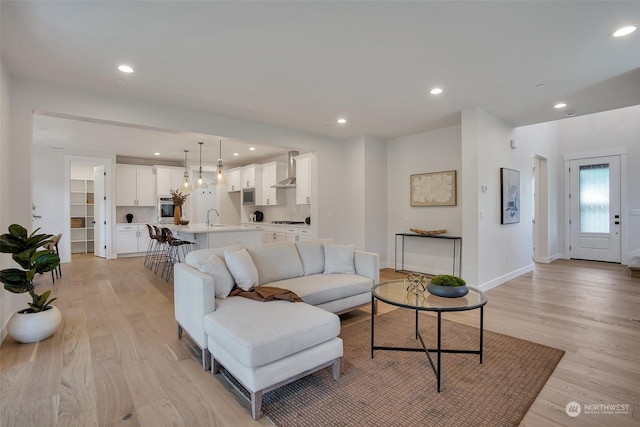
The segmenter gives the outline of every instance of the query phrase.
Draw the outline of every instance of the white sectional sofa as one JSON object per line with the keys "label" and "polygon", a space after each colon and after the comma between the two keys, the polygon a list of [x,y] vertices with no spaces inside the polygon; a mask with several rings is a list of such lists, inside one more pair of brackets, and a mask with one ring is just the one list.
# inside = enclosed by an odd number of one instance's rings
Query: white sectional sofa
{"label": "white sectional sofa", "polygon": [[[337,314],[371,303],[371,287],[379,282],[379,258],[377,254],[353,250],[353,245],[335,245],[332,239],[325,240],[275,243],[245,248],[238,246],[193,251],[186,258],[185,263],[176,265],[174,275],[175,312],[179,336],[186,331],[202,350],[203,368],[217,372],[220,364],[251,392],[252,416],[257,419],[260,414],[263,393],[322,368],[332,366],[335,380],[339,375],[339,365],[342,354],[342,341],[339,337],[340,323]],[[265,285],[292,290],[305,302],[274,301],[262,302],[239,296],[227,297],[232,287],[236,285],[246,290],[256,286]]]}

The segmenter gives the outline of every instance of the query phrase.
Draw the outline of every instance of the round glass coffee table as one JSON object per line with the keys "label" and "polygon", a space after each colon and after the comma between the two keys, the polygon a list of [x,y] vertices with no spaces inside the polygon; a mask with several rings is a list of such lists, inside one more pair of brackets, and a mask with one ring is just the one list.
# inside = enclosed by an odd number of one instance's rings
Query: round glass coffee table
{"label": "round glass coffee table", "polygon": [[[425,352],[436,377],[437,383],[437,391],[440,392],[441,369],[441,353],[456,353],[477,354],[481,364],[483,352],[483,324],[484,306],[487,302],[487,298],[483,291],[470,288],[468,294],[462,297],[452,298],[439,297],[431,294],[426,290],[407,290],[407,283],[403,280],[395,280],[381,283],[372,288],[371,345],[371,358],[374,358],[374,350],[412,351]],[[420,342],[422,347],[413,348],[401,347],[376,346],[374,342],[375,336],[375,305],[378,300],[394,306],[415,311],[415,336]],[[479,349],[475,350],[457,349],[442,349],[441,344],[441,329],[442,313],[447,312],[466,311],[480,308],[479,333]],[[421,311],[437,312],[437,345],[436,349],[427,347],[419,331],[419,318],[417,314]],[[436,353],[437,357],[435,364],[430,353]]]}

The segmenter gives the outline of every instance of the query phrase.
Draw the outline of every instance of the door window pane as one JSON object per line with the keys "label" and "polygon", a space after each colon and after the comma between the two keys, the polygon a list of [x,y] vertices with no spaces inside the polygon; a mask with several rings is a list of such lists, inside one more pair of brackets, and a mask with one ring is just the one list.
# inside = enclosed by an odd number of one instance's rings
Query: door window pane
{"label": "door window pane", "polygon": [[579,188],[580,232],[593,233],[610,233],[609,194],[609,164],[592,165],[580,166],[579,177]]}

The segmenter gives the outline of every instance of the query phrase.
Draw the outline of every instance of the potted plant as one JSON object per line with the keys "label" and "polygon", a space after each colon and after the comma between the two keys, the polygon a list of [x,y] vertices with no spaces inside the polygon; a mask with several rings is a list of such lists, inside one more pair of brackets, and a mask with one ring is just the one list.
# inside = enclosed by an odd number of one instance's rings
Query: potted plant
{"label": "potted plant", "polygon": [[465,296],[468,292],[468,288],[465,281],[462,278],[455,276],[443,274],[444,275],[438,275],[432,278],[427,288],[430,293],[434,295],[451,298]]}
{"label": "potted plant", "polygon": [[7,326],[8,333],[17,341],[25,343],[40,341],[52,335],[61,323],[61,313],[56,307],[49,305],[57,298],[49,299],[52,291],[48,290],[40,294],[36,293],[34,282],[35,275],[50,272],[56,268],[60,262],[58,255],[53,251],[39,248],[50,241],[52,235],[44,234],[37,234],[39,228],[29,235],[24,227],[14,224],[8,227],[9,233],[0,235],[0,253],[12,253],[12,258],[22,269],[12,268],[0,270],[0,280],[7,291],[14,293],[29,293],[32,299],[27,308],[14,313]]}
{"label": "potted plant", "polygon": [[174,224],[179,226],[182,222],[182,207],[186,200],[189,194],[184,194],[178,189],[174,190],[170,190],[170,191],[175,208],[174,209]]}

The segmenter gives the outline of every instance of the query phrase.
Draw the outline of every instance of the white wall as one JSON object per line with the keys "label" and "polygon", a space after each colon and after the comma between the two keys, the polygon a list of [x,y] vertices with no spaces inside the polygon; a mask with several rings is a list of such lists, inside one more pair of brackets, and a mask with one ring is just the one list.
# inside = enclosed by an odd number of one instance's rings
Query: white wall
{"label": "white wall", "polygon": [[541,228],[540,245],[541,262],[549,262],[562,256],[563,244],[563,233],[561,232],[560,209],[563,205],[562,196],[563,192],[563,180],[559,175],[562,164],[560,160],[558,149],[558,130],[557,121],[516,128],[514,134],[514,138],[523,152],[529,152],[534,156],[540,159],[544,159],[542,166],[544,175],[542,181],[544,187],[538,196],[538,200],[544,210],[536,220]]}
{"label": "white wall", "polygon": [[[514,137],[514,128],[480,108],[463,111],[462,120],[462,141],[464,180],[463,193],[464,255],[463,276],[467,281],[484,289],[489,289],[528,271],[532,270],[532,149],[521,144],[518,149],[512,149],[510,142]],[[503,167],[520,171],[520,191],[521,209],[519,223],[502,225],[500,219],[500,171]],[[482,184],[487,186],[487,192],[480,191]],[[467,175],[475,169],[476,175]]]}
{"label": "white wall", "polygon": [[[627,176],[622,188],[626,185],[627,210],[623,212],[621,218],[627,245],[621,251],[628,256],[621,261],[628,262],[629,257],[640,256],[640,216],[631,215],[631,209],[640,209],[640,143],[640,105],[625,108],[561,120],[557,122],[559,149],[561,155],[592,152],[605,152],[612,149],[620,148],[627,150]],[[562,164],[558,164],[559,176],[563,181],[565,172]],[[561,224],[566,223],[566,215],[563,208],[560,213]],[[566,196],[562,188],[561,195],[562,204]],[[563,228],[561,235],[565,235]]]}
{"label": "white wall", "polygon": [[365,246],[365,196],[366,188],[364,159],[365,159],[365,137],[358,137],[346,141],[345,146],[345,156],[346,162],[349,166],[346,170],[345,181],[333,191],[349,193],[346,204],[346,213],[347,217],[356,219],[356,221],[351,222],[345,232],[345,239],[355,244],[355,247],[360,250],[364,250]]}
{"label": "white wall", "polygon": [[365,216],[365,227],[364,231],[365,241],[364,250],[380,254],[381,263],[386,264],[386,257],[388,234],[387,228],[388,224],[387,201],[387,142],[377,137],[365,136],[364,179],[366,186],[364,206]]}
{"label": "white wall", "polygon": [[[463,172],[461,161],[461,126],[455,126],[389,140],[387,146],[387,244],[386,267],[394,267],[394,241],[396,233],[409,233],[412,227],[428,230],[447,229],[447,234],[461,236],[462,230],[462,210],[460,194],[462,189],[461,179]],[[418,207],[410,207],[410,175],[422,173],[443,171],[457,170],[458,206]],[[452,242],[432,239],[414,238],[407,238],[405,242],[405,269],[436,274],[451,274]]]}

